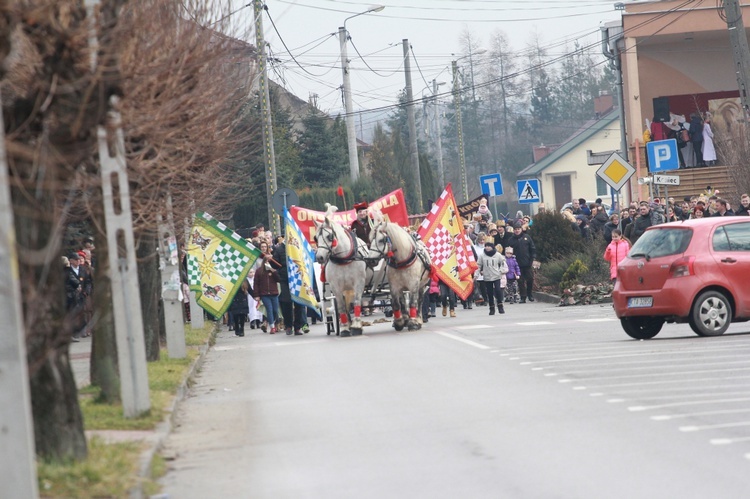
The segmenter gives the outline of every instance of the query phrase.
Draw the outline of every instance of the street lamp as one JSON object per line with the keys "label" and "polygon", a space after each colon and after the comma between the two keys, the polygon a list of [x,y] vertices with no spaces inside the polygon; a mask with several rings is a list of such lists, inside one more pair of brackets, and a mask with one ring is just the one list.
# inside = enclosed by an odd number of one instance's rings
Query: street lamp
{"label": "street lamp", "polygon": [[[465,157],[465,153],[462,118],[460,102],[461,101],[458,77],[458,61],[469,57],[472,76],[472,94],[474,97],[473,63],[471,59],[472,55],[471,50],[469,55],[458,58],[452,61],[453,89],[456,112],[456,121],[458,137],[459,161],[459,165],[461,173],[462,192],[465,203],[469,200],[468,195],[467,172]],[[486,49],[481,49],[474,54],[481,54],[486,52]]]}
{"label": "street lamp", "polygon": [[356,181],[359,176],[359,166],[357,150],[355,123],[353,113],[353,107],[351,93],[351,87],[349,69],[349,62],[347,54],[347,44],[348,34],[346,28],[346,23],[349,19],[370,13],[379,12],[386,7],[382,5],[376,5],[367,10],[348,17],[344,20],[343,26],[339,27],[339,35],[343,81],[343,86],[345,110],[345,119],[347,135],[350,175],[352,181]]}

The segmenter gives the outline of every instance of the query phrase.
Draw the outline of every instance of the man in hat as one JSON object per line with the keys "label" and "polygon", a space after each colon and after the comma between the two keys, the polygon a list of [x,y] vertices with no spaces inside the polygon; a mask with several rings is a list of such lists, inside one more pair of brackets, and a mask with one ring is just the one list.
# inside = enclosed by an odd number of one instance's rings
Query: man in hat
{"label": "man in hat", "polygon": [[81,257],[78,253],[74,252],[67,256],[70,266],[65,268],[65,278],[66,310],[68,315],[68,319],[72,325],[72,331],[73,335],[71,339],[74,342],[80,341],[78,336],[82,327],[84,296],[82,282],[85,278],[84,270],[80,267]]}
{"label": "man in hat", "polygon": [[513,252],[516,256],[516,258],[521,274],[519,281],[519,285],[521,297],[521,303],[525,303],[527,299],[533,302],[534,298],[532,293],[534,277],[533,270],[533,265],[536,258],[536,249],[533,241],[529,235],[522,230],[522,222],[516,222],[513,229],[514,233],[509,242],[509,246],[513,248]]}
{"label": "man in hat", "polygon": [[351,229],[356,235],[360,239],[369,245],[370,241],[370,234],[371,228],[368,219],[368,203],[365,201],[353,205],[357,215],[357,219],[351,224]]}

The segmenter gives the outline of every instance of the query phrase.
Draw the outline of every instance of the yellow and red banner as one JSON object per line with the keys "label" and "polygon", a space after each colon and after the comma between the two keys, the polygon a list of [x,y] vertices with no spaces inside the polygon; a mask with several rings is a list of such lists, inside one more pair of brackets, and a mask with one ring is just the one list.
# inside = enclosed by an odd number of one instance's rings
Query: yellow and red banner
{"label": "yellow and red banner", "polygon": [[[398,189],[374,201],[369,203],[369,207],[380,210],[386,218],[386,219],[403,227],[409,227],[407,208],[402,189]],[[312,242],[314,238],[315,232],[314,221],[323,222],[326,213],[296,206],[292,206],[289,210],[291,216],[295,221],[301,230],[308,242]],[[331,217],[332,221],[336,222],[344,226],[349,227],[356,219],[356,211],[352,209],[347,211],[337,211]]]}
{"label": "yellow and red banner", "polygon": [[434,274],[447,285],[463,300],[467,299],[473,291],[473,275],[478,267],[474,257],[470,240],[464,230],[463,222],[452,191],[452,186],[448,184],[438,200],[432,207],[429,213],[420,226],[417,233],[425,244],[431,257]]}

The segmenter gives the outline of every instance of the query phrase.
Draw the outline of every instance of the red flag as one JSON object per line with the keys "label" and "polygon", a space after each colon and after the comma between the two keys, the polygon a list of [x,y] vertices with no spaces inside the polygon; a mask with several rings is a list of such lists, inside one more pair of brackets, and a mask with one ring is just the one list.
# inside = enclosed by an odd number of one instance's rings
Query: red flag
{"label": "red flag", "polygon": [[340,185],[339,185],[337,190],[337,194],[339,197],[343,197],[344,195],[344,191],[342,186]]}
{"label": "red flag", "polygon": [[463,223],[457,208],[450,183],[448,184],[438,200],[432,207],[428,215],[420,226],[418,233],[427,248],[432,260],[434,273],[463,300],[467,299],[473,290],[473,275],[478,267],[471,248],[471,242],[464,230]]}

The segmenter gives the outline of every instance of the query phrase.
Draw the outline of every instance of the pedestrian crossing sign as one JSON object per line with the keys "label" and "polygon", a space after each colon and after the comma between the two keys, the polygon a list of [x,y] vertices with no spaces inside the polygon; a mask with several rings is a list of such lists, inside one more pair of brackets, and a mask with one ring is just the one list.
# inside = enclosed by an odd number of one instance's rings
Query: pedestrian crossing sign
{"label": "pedestrian crossing sign", "polygon": [[526,179],[517,181],[517,188],[519,203],[523,204],[540,203],[540,188],[538,179]]}

